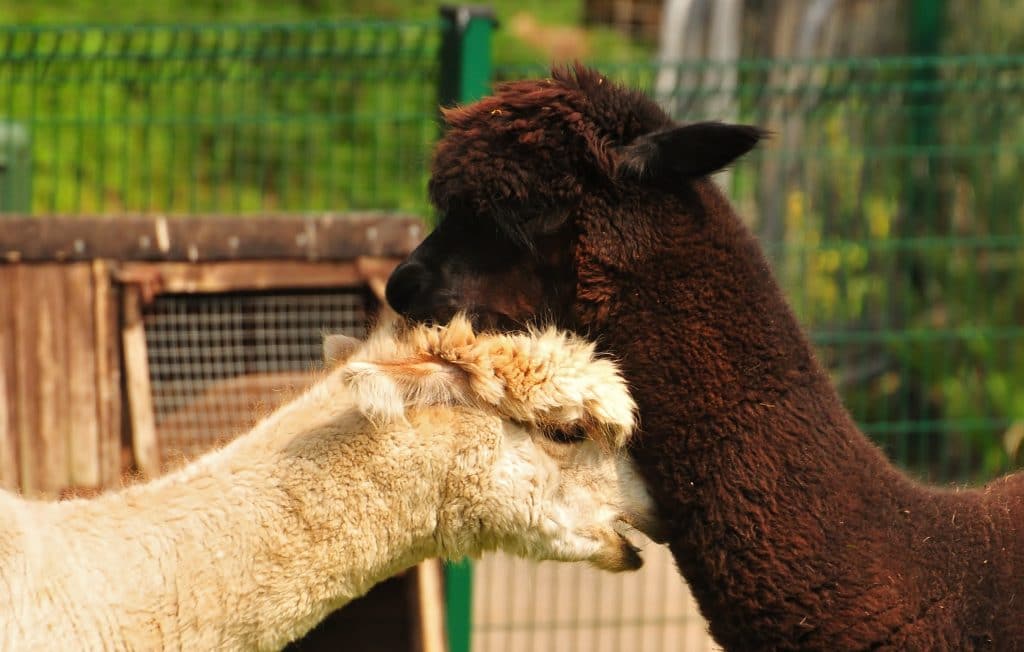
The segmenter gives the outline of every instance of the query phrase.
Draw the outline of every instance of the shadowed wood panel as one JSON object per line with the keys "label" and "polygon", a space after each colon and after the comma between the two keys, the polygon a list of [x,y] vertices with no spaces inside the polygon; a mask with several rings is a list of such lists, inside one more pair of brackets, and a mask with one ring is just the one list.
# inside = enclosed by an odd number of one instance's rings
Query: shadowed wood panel
{"label": "shadowed wood panel", "polygon": [[30,297],[35,296],[30,281],[31,273],[22,266],[14,266],[11,270],[12,278],[11,293],[14,349],[15,355],[15,384],[13,388],[14,423],[19,453],[19,474],[21,490],[33,494],[37,481],[36,459],[38,454],[35,438],[39,429],[36,391],[37,385],[36,343],[38,327],[38,311]]}
{"label": "shadowed wood panel", "polygon": [[19,485],[17,429],[14,421],[16,417],[14,406],[15,372],[14,333],[14,311],[15,275],[10,267],[0,266],[0,296],[7,297],[6,301],[0,301],[0,488],[9,489],[17,489]]}
{"label": "shadowed wood panel", "polygon": [[[121,471],[118,372],[118,349],[109,342],[109,317],[104,317],[103,328],[97,328],[99,318],[112,310],[105,302],[97,305],[95,288],[99,283],[105,290],[103,300],[109,302],[110,280],[95,273],[93,263],[0,265],[0,289],[5,299],[0,306],[0,463],[0,486],[21,490],[31,497],[55,497],[70,486],[93,487],[118,480]],[[107,472],[101,469],[100,438],[110,437],[113,462]]]}
{"label": "shadowed wood panel", "polygon": [[403,652],[420,649],[413,637],[415,610],[412,593],[413,583],[411,573],[407,572],[377,584],[365,595],[331,614],[303,638],[284,647],[285,652],[326,652],[340,650],[347,652]]}

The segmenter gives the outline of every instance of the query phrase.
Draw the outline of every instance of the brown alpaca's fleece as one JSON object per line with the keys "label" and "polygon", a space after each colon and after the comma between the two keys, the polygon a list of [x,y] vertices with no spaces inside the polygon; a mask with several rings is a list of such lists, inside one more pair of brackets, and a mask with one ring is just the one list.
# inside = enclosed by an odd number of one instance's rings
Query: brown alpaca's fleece
{"label": "brown alpaca's fleece", "polygon": [[[669,529],[671,549],[718,641],[728,649],[907,650],[1024,649],[1024,474],[1003,477],[980,489],[943,489],[919,485],[906,477],[856,428],[780,291],[757,242],[707,175],[741,153],[716,152],[714,130],[679,156],[678,170],[692,178],[642,180],[650,151],[628,147],[645,134],[674,127],[668,117],[646,98],[579,67],[546,80],[515,82],[499,87],[494,97],[446,112],[450,128],[437,150],[430,195],[444,215],[438,234],[409,259],[436,276],[420,283],[421,292],[456,297],[469,307],[516,319],[526,305],[596,339],[619,360],[640,408],[642,432],[631,448]],[[558,295],[512,279],[511,270],[478,265],[471,284],[458,284],[458,266],[448,262],[484,248],[482,237],[496,229],[543,259],[554,288],[569,274],[572,290]],[[410,280],[393,279],[388,294],[407,303],[406,314],[429,314]],[[455,228],[471,219],[495,227]],[[508,253],[508,260],[530,261],[530,256]]]}

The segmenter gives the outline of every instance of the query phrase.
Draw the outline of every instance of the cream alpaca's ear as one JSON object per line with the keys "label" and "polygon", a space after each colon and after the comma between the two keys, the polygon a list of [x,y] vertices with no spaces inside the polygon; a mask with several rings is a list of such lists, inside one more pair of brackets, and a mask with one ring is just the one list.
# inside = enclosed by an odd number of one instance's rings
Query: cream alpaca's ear
{"label": "cream alpaca's ear", "polygon": [[449,362],[430,356],[420,356],[401,360],[369,362],[359,361],[349,363],[344,372],[345,379],[357,399],[360,411],[373,423],[379,424],[403,419],[407,407],[420,406],[467,404],[468,381],[465,372]]}
{"label": "cream alpaca's ear", "polygon": [[359,346],[362,342],[356,338],[341,334],[326,335],[323,342],[323,350],[324,362],[329,366],[334,366],[348,359]]}

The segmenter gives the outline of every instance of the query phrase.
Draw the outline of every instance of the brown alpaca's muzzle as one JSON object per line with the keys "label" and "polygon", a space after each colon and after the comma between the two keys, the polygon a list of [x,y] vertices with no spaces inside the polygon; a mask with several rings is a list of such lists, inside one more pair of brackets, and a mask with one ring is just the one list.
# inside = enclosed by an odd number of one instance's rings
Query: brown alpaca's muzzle
{"label": "brown alpaca's muzzle", "polygon": [[515,332],[525,330],[526,324],[491,306],[482,305],[457,292],[443,281],[443,276],[429,269],[414,258],[410,258],[397,267],[389,279],[386,288],[386,299],[393,310],[412,322],[443,325],[449,323],[457,313],[466,313],[476,331]]}
{"label": "brown alpaca's muzzle", "polygon": [[[414,321],[423,321],[433,320],[433,301],[429,300],[436,284],[432,279],[432,275],[425,265],[411,257],[395,268],[388,280],[385,293],[387,302],[398,313]],[[449,318],[455,314],[453,309]]]}

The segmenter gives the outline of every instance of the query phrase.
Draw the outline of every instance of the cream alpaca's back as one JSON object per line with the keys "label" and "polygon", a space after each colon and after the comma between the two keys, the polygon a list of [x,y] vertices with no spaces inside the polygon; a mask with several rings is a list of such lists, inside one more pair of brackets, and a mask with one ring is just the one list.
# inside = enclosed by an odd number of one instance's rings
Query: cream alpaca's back
{"label": "cream alpaca's back", "polygon": [[[589,344],[552,332],[517,335],[477,335],[459,318],[446,328],[387,326],[364,344],[330,338],[327,352],[347,358],[308,391],[263,420],[247,434],[167,477],[92,499],[46,504],[0,494],[5,529],[0,533],[0,648],[275,649],[302,635],[333,610],[368,590],[375,583],[430,556],[460,557],[499,548],[534,558],[587,561],[611,570],[638,568],[640,558],[620,533],[625,524],[651,525],[651,502],[626,457],[618,450],[633,430],[633,404],[611,361],[596,359]],[[549,428],[577,428],[591,436],[574,443],[560,443],[542,434]]]}

